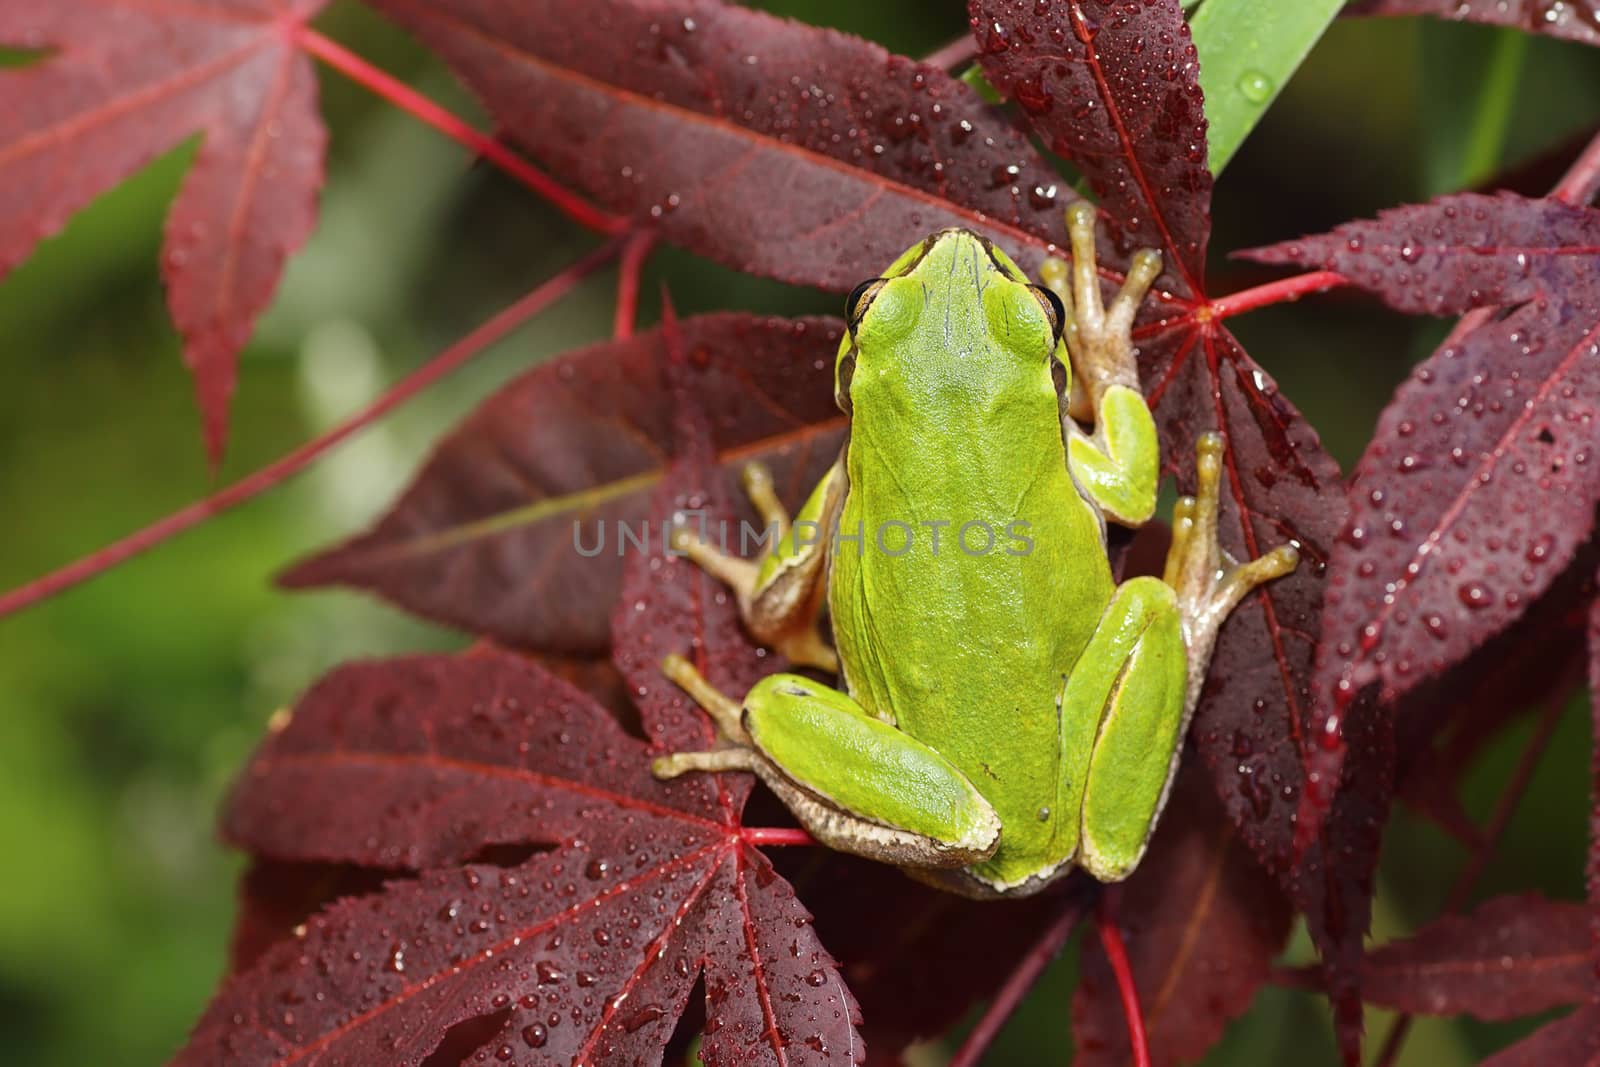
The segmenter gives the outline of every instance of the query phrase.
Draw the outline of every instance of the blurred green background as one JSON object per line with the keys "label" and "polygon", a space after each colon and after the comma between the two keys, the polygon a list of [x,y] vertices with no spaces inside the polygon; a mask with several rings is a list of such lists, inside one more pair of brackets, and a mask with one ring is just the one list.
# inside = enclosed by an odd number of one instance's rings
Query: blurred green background
{"label": "blurred green background", "polygon": [[[352,657],[461,645],[461,639],[348,593],[287,596],[271,589],[272,574],[305,551],[362,527],[398,489],[431,442],[508,377],[555,352],[608,334],[612,275],[604,276],[290,485],[0,627],[0,1061],[18,1067],[161,1063],[182,1042],[222,969],[239,859],[214,842],[214,812],[269,716],[333,664]],[[337,75],[323,72],[323,108],[334,134],[320,229],[297,259],[243,362],[223,483],[263,464],[358,406],[594,243],[517,186]],[[95,203],[0,287],[0,586],[10,588],[161,516],[211,490],[193,402],[155,268],[164,213],[194,152],[191,144]],[[1600,117],[1595,52],[1473,27],[1409,21],[1337,23],[1218,185],[1213,292],[1250,284],[1262,275],[1227,263],[1226,250],[1288,237],[1471,183],[1584,134]],[[1340,296],[1257,313],[1234,325],[1343,463],[1355,459],[1393,385],[1444,329],[1391,316],[1359,298]],[[1582,709],[1575,703],[1483,889],[1530,887],[1571,898],[1581,894],[1588,740]],[[1376,935],[1403,933],[1436,911],[1461,850],[1402,812],[1391,830],[1376,911]],[[792,0],[762,6],[862,34],[916,56],[962,32],[965,6],[953,0]],[[1269,988],[1209,1061],[1333,1063],[1325,1011],[1313,997]],[[681,313],[728,306],[787,312],[834,309],[837,298],[760,283],[668,249],[654,257],[646,281],[646,317],[654,317],[657,283],[668,282]],[[337,3],[318,25],[461,113],[482,118],[439,65],[396,31],[353,4]],[[1003,1037],[992,1064],[1066,1064],[1070,952]],[[1466,1064],[1525,1029],[1422,1020],[1402,1063]],[[1486,812],[1531,730],[1525,722],[1474,772],[1471,811]],[[1299,933],[1290,959],[1310,958]]]}

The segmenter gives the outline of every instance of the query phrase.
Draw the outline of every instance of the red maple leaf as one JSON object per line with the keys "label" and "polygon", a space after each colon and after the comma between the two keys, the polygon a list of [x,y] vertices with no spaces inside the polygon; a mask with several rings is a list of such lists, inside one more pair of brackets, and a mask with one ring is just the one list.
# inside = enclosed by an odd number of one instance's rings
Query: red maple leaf
{"label": "red maple leaf", "polygon": [[[594,700],[527,659],[488,648],[458,656],[416,657],[345,667],[318,684],[257,753],[231,801],[225,826],[229,839],[273,860],[346,864],[422,873],[370,895],[335,903],[226,983],[177,1062],[285,1065],[312,1061],[419,1064],[466,1022],[493,1062],[540,1064],[655,1062],[699,979],[707,996],[702,1051],[709,1063],[851,1064],[864,1058],[855,1004],[791,889],[743,833],[739,817],[751,782],[746,775],[693,776],[661,784],[647,770],[653,754],[715,743],[708,718],[660,675],[656,666],[665,651],[690,651],[714,683],[737,693],[770,667],[741,636],[733,607],[711,578],[686,560],[639,553],[614,617],[619,666],[635,696],[648,742],[633,738]],[[683,507],[723,513],[700,425],[686,419],[679,459],[654,495],[653,515],[662,522]],[[555,847],[500,866],[471,860],[504,845]]]}
{"label": "red maple leaf", "polygon": [[6,273],[91,199],[198,132],[200,150],[168,218],[162,264],[173,319],[184,339],[184,359],[193,374],[213,465],[221,459],[238,354],[277,286],[286,257],[300,246],[314,227],[326,136],[317,108],[315,73],[294,42],[295,30],[324,6],[327,0],[65,0],[0,5],[0,43],[49,53],[31,66],[1,73],[0,142],[0,275]]}
{"label": "red maple leaf", "polygon": [[1467,21],[1512,28],[1590,44],[1600,44],[1600,0],[1357,0],[1343,12],[1347,15],[1431,15],[1456,21]]}
{"label": "red maple leaf", "polygon": [[1315,264],[1336,270],[1398,309],[1412,313],[1461,314],[1474,308],[1511,307],[1509,314],[1453,337],[1415,370],[1386,410],[1353,478],[1350,517],[1336,547],[1315,681],[1323,735],[1335,728],[1346,704],[1370,685],[1390,704],[1420,680],[1444,671],[1518,619],[1551,585],[1589,535],[1600,498],[1600,463],[1593,454],[1594,397],[1600,394],[1600,291],[1593,265],[1600,253],[1600,212],[1551,200],[1463,194],[1385,212],[1374,220],[1349,223],[1331,233],[1246,253],[1262,262]]}
{"label": "red maple leaf", "polygon": [[1536,894],[1519,894],[1486,900],[1469,915],[1442,917],[1406,939],[1392,941],[1368,953],[1363,969],[1363,997],[1370,1003],[1406,1012],[1449,1015],[1467,1014],[1487,1020],[1512,1019],[1590,1000],[1595,986],[1594,953],[1589,941],[1590,909],[1582,902],[1553,901]]}
{"label": "red maple leaf", "polygon": [[1600,1005],[1589,1004],[1575,1010],[1564,1017],[1546,1024],[1530,1036],[1484,1060],[1479,1067],[1548,1067],[1554,1063],[1574,1067],[1600,1067]]}
{"label": "red maple leaf", "polygon": [[[626,340],[602,342],[543,364],[503,387],[440,443],[404,495],[370,532],[294,567],[282,580],[291,587],[343,583],[374,590],[410,610],[528,650],[599,653],[609,647],[608,611],[620,591],[624,556],[619,550],[620,531],[646,519],[650,491],[665,471],[672,416],[659,365],[660,333],[653,330]],[[835,458],[846,425],[825,383],[843,323],[825,318],[790,320],[728,312],[694,317],[677,325],[680,341],[695,366],[700,403],[711,413],[710,441],[719,462],[729,469],[758,458],[769,465],[786,500],[801,498]],[[575,537],[584,549],[583,567],[571,567]],[[755,519],[741,498],[739,517]]]}

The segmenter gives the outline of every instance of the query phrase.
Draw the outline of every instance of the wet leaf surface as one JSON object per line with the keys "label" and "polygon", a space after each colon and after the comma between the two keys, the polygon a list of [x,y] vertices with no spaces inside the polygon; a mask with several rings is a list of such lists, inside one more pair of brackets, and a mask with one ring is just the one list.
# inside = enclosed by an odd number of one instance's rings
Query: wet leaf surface
{"label": "wet leaf surface", "polygon": [[[790,887],[739,833],[748,775],[692,776],[662,784],[649,775],[648,760],[660,751],[708,747],[716,740],[708,719],[652,670],[662,650],[685,650],[715,684],[739,693],[767,666],[740,634],[730,598],[682,558],[635,556],[616,615],[618,666],[633,691],[649,742],[632,738],[594,700],[528,659],[487,647],[456,656],[415,657],[344,667],[315,687],[258,752],[231,802],[225,827],[231,840],[273,859],[418,870],[416,878],[330,906],[226,983],[177,1063],[285,1064],[317,1060],[420,1065],[445,1041],[482,1040],[473,1056],[524,1064],[657,1062],[698,980],[706,991],[702,1052],[711,1063],[852,1064],[864,1059],[855,1003]],[[724,503],[702,419],[685,403],[674,423],[678,460],[654,494],[651,514],[662,519],[687,506],[721,513]],[[462,863],[495,847],[502,863]]]}
{"label": "wet leaf surface", "polygon": [[1585,903],[1553,901],[1534,893],[1493,898],[1479,905],[1470,915],[1450,916],[1435,921],[1408,938],[1388,943],[1368,953],[1363,969],[1363,996],[1371,1003],[1406,1012],[1439,1015],[1469,1014],[1487,1020],[1510,1019],[1588,1000],[1596,986],[1589,938],[1590,910]]}
{"label": "wet leaf surface", "polygon": [[1457,21],[1468,21],[1511,28],[1589,44],[1600,44],[1600,0],[1357,0],[1344,13],[1351,15],[1431,15]]}
{"label": "wet leaf surface", "polygon": [[327,0],[219,0],[211,4],[130,3],[125,0],[75,0],[59,3],[16,3],[0,6],[0,44],[48,51],[42,62],[0,73],[0,90],[9,102],[0,112],[0,276],[7,272],[93,198],[198,132],[201,147],[168,218],[161,265],[173,320],[184,339],[184,360],[193,373],[213,465],[224,450],[237,357],[277,287],[285,259],[303,243],[315,225],[326,135],[317,109],[316,84],[310,61],[293,42],[293,28],[322,10]]}

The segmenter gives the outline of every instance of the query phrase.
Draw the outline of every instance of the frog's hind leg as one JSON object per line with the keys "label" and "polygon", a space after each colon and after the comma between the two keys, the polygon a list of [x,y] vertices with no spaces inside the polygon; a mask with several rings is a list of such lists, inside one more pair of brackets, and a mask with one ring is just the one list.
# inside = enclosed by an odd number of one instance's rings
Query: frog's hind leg
{"label": "frog's hind leg", "polygon": [[1235,561],[1219,546],[1217,532],[1220,482],[1224,442],[1219,432],[1202,433],[1196,444],[1197,495],[1180,499],[1175,507],[1171,545],[1166,562],[1164,580],[1177,592],[1189,662],[1190,712],[1204,679],[1220,627],[1237,604],[1255,587],[1292,572],[1298,564],[1298,551],[1291,545],[1281,545],[1255,559],[1242,563]]}
{"label": "frog's hind leg", "polygon": [[819,618],[824,600],[828,534],[841,498],[844,481],[843,464],[836,463],[821,480],[793,522],[776,494],[771,474],[763,464],[751,463],[744,468],[742,479],[746,492],[765,525],[760,542],[768,546],[759,561],[732,556],[699,537],[690,527],[679,526],[673,533],[672,545],[734,591],[745,624],[756,639],[780,652],[794,664],[838,672],[837,654],[820,635]]}
{"label": "frog's hind leg", "polygon": [[998,846],[1001,822],[991,806],[959,769],[931,748],[871,716],[846,694],[798,675],[776,673],[760,680],[740,705],[716,690],[682,657],[670,657],[662,666],[667,675],[703,705],[735,747],[665,756],[653,761],[652,772],[662,779],[693,771],[752,770],[773,790],[815,839],[831,847],[895,865],[928,868],[963,867],[989,858]]}
{"label": "frog's hind leg", "polygon": [[1219,627],[1239,601],[1256,586],[1293,571],[1299,558],[1291,546],[1283,546],[1244,564],[1235,563],[1218,546],[1216,531],[1223,442],[1219,434],[1208,433],[1198,441],[1198,492],[1179,501],[1164,579],[1138,576],[1119,586],[1098,627],[1065,682],[1061,697],[1063,771],[1056,809],[1082,813],[1080,827],[1063,825],[1057,833],[1080,832],[1081,840],[1062,842],[1062,852],[1075,848],[1079,864],[1103,882],[1125,878],[1138,863],[1172,785],[1187,728],[1201,691]]}
{"label": "frog's hind leg", "polygon": [[[1144,523],[1154,512],[1159,473],[1159,450],[1155,423],[1140,389],[1132,330],[1137,311],[1162,269],[1161,255],[1154,250],[1141,250],[1134,255],[1121,290],[1108,307],[1102,302],[1095,247],[1095,208],[1086,202],[1075,203],[1066,213],[1073,254],[1071,267],[1058,259],[1047,259],[1040,269],[1041,281],[1060,298],[1068,316],[1063,335],[1069,358],[1063,364],[1071,382],[1071,408],[1062,414],[1071,468],[1076,481],[1108,517],[1131,527]],[[1093,423],[1093,434],[1083,432],[1076,419]]]}
{"label": "frog's hind leg", "polygon": [[1165,799],[1166,788],[1182,744],[1187,669],[1177,594],[1155,577],[1136,577],[1119,585],[1089,642],[1065,679],[1057,700],[1062,764],[1051,811],[1060,813],[1052,851],[1071,859],[1101,881],[1117,881],[1129,875],[1139,861]]}

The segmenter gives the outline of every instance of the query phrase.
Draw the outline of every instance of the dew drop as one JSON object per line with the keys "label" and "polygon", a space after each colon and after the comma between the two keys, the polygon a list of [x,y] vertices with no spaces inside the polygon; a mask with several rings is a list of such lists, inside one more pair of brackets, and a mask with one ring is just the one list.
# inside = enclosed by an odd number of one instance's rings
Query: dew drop
{"label": "dew drop", "polygon": [[634,1032],[651,1023],[659,1021],[667,1016],[667,1010],[658,1004],[650,1004],[642,1007],[624,1021],[624,1028],[630,1033]]}
{"label": "dew drop", "polygon": [[1276,87],[1272,79],[1262,71],[1252,69],[1244,72],[1237,81],[1237,89],[1249,101],[1256,104],[1264,104],[1270,99]]}

